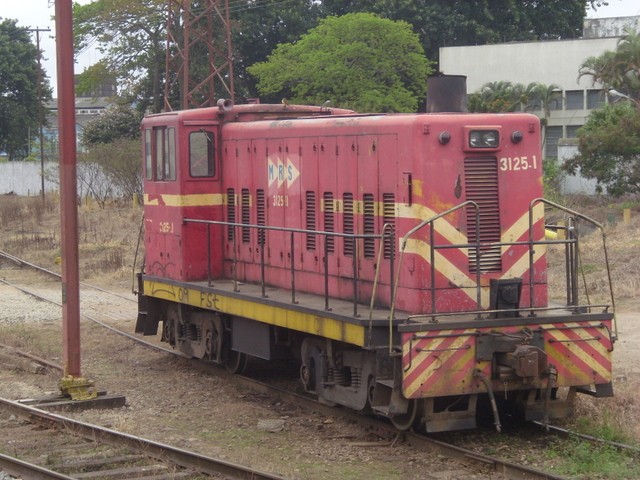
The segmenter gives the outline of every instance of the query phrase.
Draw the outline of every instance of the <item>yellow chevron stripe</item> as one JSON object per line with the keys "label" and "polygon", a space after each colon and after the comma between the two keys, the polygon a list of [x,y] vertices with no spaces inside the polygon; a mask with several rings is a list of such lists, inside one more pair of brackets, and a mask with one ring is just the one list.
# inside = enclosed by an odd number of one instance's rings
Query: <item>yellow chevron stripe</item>
{"label": "yellow chevron stripe", "polygon": [[[474,279],[469,278],[468,274],[462,271],[438,251],[436,250],[434,257],[437,272],[443,275],[454,285],[461,288],[463,293],[476,303],[476,283]],[[431,248],[428,243],[418,239],[408,239],[405,252],[415,254],[421,256],[428,264],[430,261],[430,256]],[[482,305],[487,305],[489,294],[489,288],[481,288]],[[462,249],[462,252],[467,255],[466,249]]]}
{"label": "yellow chevron stripe", "polygon": [[[419,221],[423,221],[438,215],[438,213],[424,205],[414,204],[411,207],[404,204],[397,203],[395,209],[396,207],[397,216],[400,218],[414,219]],[[448,241],[452,244],[463,244],[467,243],[467,237],[451,224],[445,218],[441,218],[436,223],[438,233],[444,237]]]}
{"label": "yellow chevron stripe", "polygon": [[[405,396],[410,397],[416,393],[424,382],[439,369],[441,365],[447,362],[454,354],[459,352],[456,350],[445,350],[447,351],[437,352],[438,361],[433,363],[427,368],[409,385],[404,388]],[[422,367],[422,363],[426,361],[429,356],[434,355],[434,352],[424,351],[412,354],[411,362],[413,366],[410,371],[405,374],[405,377],[409,376],[412,372]],[[448,368],[447,373],[437,373],[442,378],[437,382],[438,388],[430,388],[430,390],[438,391],[442,389],[440,383],[445,382],[450,380],[450,373],[457,371],[452,368]],[[462,347],[469,339],[467,335],[463,334],[447,347],[453,349]],[[428,348],[434,350],[438,349],[445,340],[445,338],[437,338],[429,341]],[[474,349],[470,348],[458,361],[459,364],[466,364],[475,353]],[[408,354],[409,347],[412,342],[407,342],[404,346],[404,355]],[[444,331],[438,333],[447,334],[453,333],[450,331]]]}
{"label": "yellow chevron stripe", "polygon": [[[581,347],[579,343],[563,343],[564,346],[570,349],[572,353],[593,370],[604,378],[610,379],[610,372],[606,367],[602,365]],[[564,356],[556,357],[555,353],[552,347],[550,354],[568,370],[579,376],[584,376],[586,373]],[[610,359],[610,354],[606,349],[603,344],[596,340],[588,341],[588,345],[596,350],[604,357]],[[576,342],[562,331],[554,331],[552,333],[555,339],[562,341],[567,340],[571,342]],[[590,334],[584,330],[574,330],[579,334],[580,338],[591,338]]]}
{"label": "yellow chevron stripe", "polygon": [[[529,215],[527,211],[503,233],[501,237],[503,242],[516,242],[524,233],[528,231],[529,225],[529,220],[528,222]],[[534,206],[533,213],[533,226],[544,217],[544,207],[540,202]]]}
{"label": "yellow chevron stripe", "polygon": [[218,206],[226,204],[226,195],[222,194],[191,194],[187,195],[167,194],[152,195],[155,197],[161,197],[150,199],[150,194],[144,194],[144,205],[163,205],[173,207],[215,206]]}

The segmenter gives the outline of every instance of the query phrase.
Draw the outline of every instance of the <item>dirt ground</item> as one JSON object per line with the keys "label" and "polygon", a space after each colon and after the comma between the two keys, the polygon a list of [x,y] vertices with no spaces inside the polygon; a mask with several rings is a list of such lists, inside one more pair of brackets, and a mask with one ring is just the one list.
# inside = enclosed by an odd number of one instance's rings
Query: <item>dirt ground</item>
{"label": "dirt ground", "polygon": [[[500,478],[486,475],[473,475],[454,462],[438,456],[424,456],[401,443],[393,446],[353,424],[283,403],[277,398],[240,389],[218,377],[205,375],[194,369],[189,360],[172,356],[137,345],[91,322],[82,320],[82,366],[84,376],[94,380],[99,391],[126,396],[126,407],[112,410],[90,410],[78,413],[67,413],[79,419],[237,463],[246,464],[293,479],[339,478],[344,479],[414,479],[433,478],[425,472],[437,473],[440,479],[467,478]],[[0,343],[9,342],[60,363],[60,314],[58,309],[37,301],[5,285],[0,285],[3,307],[0,311]],[[20,399],[58,394],[57,385],[60,375],[55,373],[43,375],[11,368],[0,356],[0,397]],[[82,290],[82,312],[133,332],[136,305],[116,300],[114,309],[106,317],[104,305],[115,300],[100,293]],[[60,297],[57,286],[39,284],[38,288],[48,288],[47,299]],[[26,308],[29,313],[21,316]]]}
{"label": "dirt ground", "polygon": [[[392,447],[354,425],[285,405],[276,398],[267,398],[239,390],[217,378],[193,372],[188,361],[138,347],[89,322],[83,322],[83,374],[96,380],[98,389],[127,396],[127,407],[110,412],[88,411],[78,415],[83,419],[236,462],[257,465],[262,469],[297,479],[334,478],[354,479],[471,478],[499,478],[495,476],[470,476],[445,459],[420,455],[402,444]],[[640,443],[640,402],[636,396],[640,383],[640,329],[636,326],[640,312],[640,276],[635,275],[640,268],[640,223],[635,216],[632,225],[615,225],[609,238],[615,286],[623,293],[617,304],[618,336],[614,354],[614,387],[617,395],[612,399],[579,398],[578,413],[587,417],[619,417],[619,428],[628,430],[631,437]],[[124,206],[104,211],[94,206],[84,206],[79,213],[81,270],[83,280],[104,284],[110,289],[117,289],[130,296],[132,260],[135,254],[141,210]],[[31,299],[9,287],[0,285],[0,343],[17,341],[24,348],[54,361],[61,361],[59,310]],[[59,247],[55,209],[21,206],[5,214],[0,203],[0,249],[53,269],[59,268]],[[12,370],[0,362],[0,396],[15,399],[57,393],[58,374],[40,375]],[[104,310],[116,300],[83,289],[82,312],[98,315],[111,314],[105,319],[133,332],[136,305],[123,300],[109,313]],[[33,276],[32,283],[49,288],[52,296],[59,296],[59,286],[39,276]],[[593,266],[595,278],[586,279],[601,291],[602,271]],[[596,248],[587,248],[584,253],[587,263],[598,263]],[[8,264],[0,263],[0,278],[10,275]]]}

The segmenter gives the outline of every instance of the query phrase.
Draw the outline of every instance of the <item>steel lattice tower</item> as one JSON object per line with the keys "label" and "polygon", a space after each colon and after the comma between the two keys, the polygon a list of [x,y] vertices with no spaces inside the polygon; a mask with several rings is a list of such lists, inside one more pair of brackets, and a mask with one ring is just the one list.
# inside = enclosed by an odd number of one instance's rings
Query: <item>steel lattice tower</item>
{"label": "steel lattice tower", "polygon": [[229,18],[229,0],[167,0],[167,30],[164,105],[165,110],[184,109],[215,105],[216,97],[234,99],[233,69],[231,32]]}

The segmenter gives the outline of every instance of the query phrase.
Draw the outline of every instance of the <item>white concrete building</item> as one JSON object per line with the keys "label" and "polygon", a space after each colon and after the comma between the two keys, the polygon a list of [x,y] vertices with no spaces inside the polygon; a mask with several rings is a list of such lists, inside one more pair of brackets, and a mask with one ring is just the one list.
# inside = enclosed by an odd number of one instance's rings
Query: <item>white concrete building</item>
{"label": "white concrete building", "polygon": [[465,75],[467,79],[467,93],[473,93],[489,82],[502,81],[526,84],[536,82],[559,85],[563,99],[553,106],[546,133],[545,157],[558,158],[558,139],[575,137],[577,129],[583,125],[591,110],[600,106],[607,100],[601,85],[594,85],[590,76],[578,78],[580,65],[590,56],[598,56],[608,50],[615,50],[624,27],[640,30],[640,17],[621,17],[606,19],[586,19],[584,27],[584,38],[569,40],[525,42],[472,46],[446,47],[440,48],[440,70],[446,74]]}

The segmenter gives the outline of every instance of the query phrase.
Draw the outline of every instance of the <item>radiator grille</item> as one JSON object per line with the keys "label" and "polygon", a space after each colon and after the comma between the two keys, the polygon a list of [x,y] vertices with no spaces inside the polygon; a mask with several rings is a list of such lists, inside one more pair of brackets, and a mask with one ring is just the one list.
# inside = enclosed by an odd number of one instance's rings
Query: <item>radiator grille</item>
{"label": "radiator grille", "polygon": [[[323,196],[324,218],[324,230],[328,232],[334,232],[335,230],[334,198],[332,192],[324,192]],[[328,253],[333,253],[335,245],[335,237],[327,235],[326,238],[326,247]]]}
{"label": "radiator grille", "polygon": [[[261,226],[266,226],[266,212],[265,193],[263,189],[259,189],[256,191],[257,213],[257,224]],[[262,247],[265,243],[265,231],[262,229],[258,229],[258,242]]]}
{"label": "radiator grille", "polygon": [[[363,194],[363,233],[367,235],[375,233],[375,206],[373,194]],[[375,258],[375,240],[372,238],[364,238],[364,258]]]}
{"label": "radiator grille", "polygon": [[[241,209],[242,223],[246,225],[250,225],[250,194],[249,189],[242,189],[241,196]],[[250,227],[246,227],[242,226],[242,239],[243,243],[250,243],[250,237],[251,231]]]}
{"label": "radiator grille", "polygon": [[[345,234],[354,234],[354,207],[353,194],[349,193],[344,193],[343,198],[343,229]],[[345,256],[353,256],[354,252],[354,238],[344,238],[344,247],[343,252]]]}
{"label": "radiator grille", "polygon": [[[469,243],[476,243],[476,233],[478,233],[481,244],[500,242],[501,236],[500,208],[498,190],[498,170],[497,159],[492,157],[485,158],[471,158],[465,159],[465,191],[466,199],[476,202],[479,206],[480,223],[478,232],[476,232],[475,213],[473,208],[467,209],[467,234]],[[470,272],[476,273],[479,267],[480,272],[496,272],[501,271],[501,246],[484,246],[480,247],[480,259],[476,248],[469,248],[469,266]]]}
{"label": "radiator grille", "polygon": [[[315,231],[317,229],[316,222],[316,196],[314,191],[306,191],[306,229]],[[312,251],[316,251],[316,234],[308,233],[306,235],[306,246],[307,250]]]}
{"label": "radiator grille", "polygon": [[395,243],[395,196],[391,193],[385,193],[383,196],[383,224],[391,225],[391,231],[385,232],[391,236],[385,236],[384,243],[384,258],[389,260],[396,250],[394,249]]}
{"label": "radiator grille", "polygon": [[[233,188],[229,188],[227,191],[227,222],[232,223],[236,223],[235,197],[235,193]],[[234,241],[234,234],[235,230],[233,226],[227,226],[227,237],[228,241]]]}

